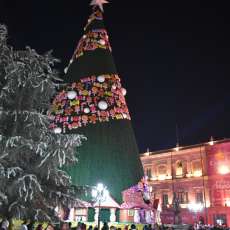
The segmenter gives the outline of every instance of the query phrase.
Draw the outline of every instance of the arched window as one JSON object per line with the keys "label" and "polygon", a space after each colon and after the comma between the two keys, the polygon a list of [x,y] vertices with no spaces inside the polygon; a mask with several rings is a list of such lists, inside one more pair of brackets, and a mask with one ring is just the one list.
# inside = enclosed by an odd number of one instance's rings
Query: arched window
{"label": "arched window", "polygon": [[176,162],[176,176],[182,176],[183,174],[183,162],[179,160],[179,161]]}
{"label": "arched window", "polygon": [[193,172],[201,170],[201,164],[200,160],[197,160],[192,162]]}
{"label": "arched window", "polygon": [[201,176],[202,174],[202,168],[201,161],[200,160],[196,160],[192,162],[192,168],[194,177],[195,176]]}

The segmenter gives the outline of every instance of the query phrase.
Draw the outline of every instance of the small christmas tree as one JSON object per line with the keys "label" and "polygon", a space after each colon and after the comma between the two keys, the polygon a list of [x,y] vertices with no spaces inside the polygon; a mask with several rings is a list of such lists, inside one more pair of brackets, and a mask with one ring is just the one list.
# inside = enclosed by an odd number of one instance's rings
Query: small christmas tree
{"label": "small christmas tree", "polygon": [[46,114],[55,91],[58,82],[57,73],[52,68],[56,60],[48,53],[44,55],[40,55],[30,48],[20,51],[15,51],[7,45],[7,31],[5,26],[0,25],[0,69],[1,79],[4,79],[0,94],[0,202],[0,214],[5,217],[32,218],[36,220],[50,220],[55,217],[54,209],[58,206],[72,204],[79,201],[76,198],[76,190],[71,184],[71,179],[66,172],[62,170],[62,167],[77,162],[75,155],[74,148],[79,146],[83,137],[79,135],[67,135],[55,134],[49,130],[49,120]]}

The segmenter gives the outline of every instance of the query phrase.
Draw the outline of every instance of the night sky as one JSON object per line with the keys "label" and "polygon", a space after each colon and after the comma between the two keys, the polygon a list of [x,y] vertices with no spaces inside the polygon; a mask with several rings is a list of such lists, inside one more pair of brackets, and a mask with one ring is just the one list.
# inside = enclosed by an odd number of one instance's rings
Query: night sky
{"label": "night sky", "polygon": [[[180,145],[188,145],[208,141],[212,135],[215,139],[230,138],[230,35],[229,31],[230,25],[229,7],[225,1],[179,1],[175,0],[163,1],[148,0],[144,1],[130,0],[110,0],[111,4],[106,5],[104,19],[109,34],[115,60],[123,84],[128,91],[127,99],[138,144],[141,152],[145,151],[149,147],[151,151],[174,147],[176,143],[176,123],[178,127],[178,133]],[[8,25],[9,35],[9,43],[19,50],[29,45],[40,53],[53,49],[55,57],[61,59],[62,63],[56,66],[61,72],[71,57],[75,47],[83,33],[83,29],[91,11],[88,0],[23,0],[19,1],[5,0],[0,0],[0,22]]]}

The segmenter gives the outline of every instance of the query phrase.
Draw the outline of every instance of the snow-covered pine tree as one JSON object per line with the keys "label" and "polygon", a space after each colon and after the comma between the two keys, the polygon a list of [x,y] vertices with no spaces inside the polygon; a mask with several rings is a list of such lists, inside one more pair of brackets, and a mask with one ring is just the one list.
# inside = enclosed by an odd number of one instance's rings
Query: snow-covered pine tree
{"label": "snow-covered pine tree", "polygon": [[49,130],[49,120],[47,114],[51,99],[55,93],[55,89],[59,80],[53,66],[57,60],[52,57],[51,52],[41,56],[34,50],[27,47],[24,51],[16,51],[11,47],[7,45],[7,30],[4,25],[0,25],[0,75],[2,84],[0,95],[0,215],[10,218],[12,217],[21,218],[32,218],[36,220],[49,220],[54,218],[54,210],[57,206],[73,204],[73,202],[80,202],[76,197],[76,189],[71,184],[71,179],[62,168],[78,161],[73,150],[80,145],[84,137],[80,135],[67,135],[55,134]]}

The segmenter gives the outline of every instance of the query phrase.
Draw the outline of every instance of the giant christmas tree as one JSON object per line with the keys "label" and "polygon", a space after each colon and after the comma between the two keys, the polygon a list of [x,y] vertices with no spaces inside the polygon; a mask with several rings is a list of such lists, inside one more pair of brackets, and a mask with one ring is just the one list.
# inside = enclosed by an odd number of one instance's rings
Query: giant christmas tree
{"label": "giant christmas tree", "polygon": [[106,185],[113,197],[119,202],[121,202],[121,192],[138,182],[143,175],[143,171],[134,134],[131,124],[131,119],[125,99],[126,90],[122,87],[121,82],[116,69],[112,55],[108,36],[103,21],[103,11],[102,4],[107,2],[104,0],[93,0],[91,4],[93,7],[93,11],[84,30],[84,34],[77,47],[66,71],[65,79],[68,83],[66,87],[58,94],[54,100],[51,111],[51,115],[53,122],[51,126],[56,132],[71,133],[80,133],[85,135],[88,140],[82,147],[79,152],[79,162],[76,167],[72,167],[68,169],[74,183],[78,185],[85,185],[94,186],[100,182]]}

